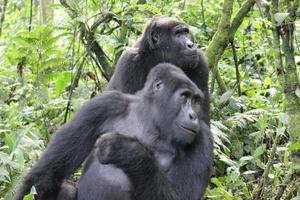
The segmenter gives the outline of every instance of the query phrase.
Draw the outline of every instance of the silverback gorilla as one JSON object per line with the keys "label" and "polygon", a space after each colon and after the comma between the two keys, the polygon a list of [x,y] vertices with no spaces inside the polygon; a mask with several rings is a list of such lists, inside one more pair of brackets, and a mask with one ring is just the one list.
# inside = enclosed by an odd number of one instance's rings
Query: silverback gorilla
{"label": "silverback gorilla", "polygon": [[[56,199],[63,179],[67,177],[74,172],[92,150],[96,140],[100,137],[97,142],[92,153],[87,162],[82,176],[79,182],[77,199],[82,200],[164,200],[196,200],[202,196],[209,180],[209,173],[212,164],[213,144],[212,137],[208,126],[203,120],[202,111],[203,93],[179,68],[167,63],[163,63],[154,68],[150,73],[143,89],[134,95],[127,95],[117,91],[104,92],[85,104],[74,116],[72,120],[58,130],[40,160],[31,170],[26,177],[17,199],[21,200],[34,184],[38,193],[38,198],[43,200]],[[59,199],[73,199],[62,195]]]}

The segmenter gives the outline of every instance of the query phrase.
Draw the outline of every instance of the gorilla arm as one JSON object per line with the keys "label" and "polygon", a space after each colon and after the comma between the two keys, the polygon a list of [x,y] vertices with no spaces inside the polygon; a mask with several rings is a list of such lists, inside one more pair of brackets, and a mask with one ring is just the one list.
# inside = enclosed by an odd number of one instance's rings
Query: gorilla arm
{"label": "gorilla arm", "polygon": [[117,133],[108,133],[99,138],[96,144],[94,153],[93,155],[103,164],[112,164],[121,169],[122,169],[129,178],[133,188],[132,195],[135,196],[130,199],[155,200],[180,200],[179,196],[178,196],[173,187],[169,181],[159,169],[157,161],[152,152],[135,138],[128,137]]}
{"label": "gorilla arm", "polygon": [[104,133],[108,127],[109,122],[125,114],[129,103],[120,92],[106,92],[96,97],[84,105],[75,115],[72,120],[60,128],[55,134],[52,140],[38,162],[29,172],[26,176],[18,194],[15,199],[18,200],[22,200],[25,195],[29,193],[32,186],[36,187],[39,199],[55,199],[59,191],[62,181],[73,173],[81,164],[92,150],[93,146],[100,134]]}
{"label": "gorilla arm", "polygon": [[147,52],[147,54],[142,54],[139,48],[132,47],[125,51],[117,62],[117,66],[113,75],[111,79],[108,84],[107,89],[110,90],[117,90],[126,93],[133,94],[142,89],[146,80],[147,76],[150,71],[155,65],[159,63],[159,60],[157,60],[156,55],[153,55],[153,52]]}

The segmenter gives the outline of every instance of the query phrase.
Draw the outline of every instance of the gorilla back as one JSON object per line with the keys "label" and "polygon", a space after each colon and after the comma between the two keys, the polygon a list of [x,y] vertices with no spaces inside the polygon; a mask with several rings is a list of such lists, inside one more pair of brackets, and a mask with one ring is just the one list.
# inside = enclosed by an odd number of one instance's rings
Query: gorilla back
{"label": "gorilla back", "polygon": [[[197,200],[202,196],[208,184],[213,155],[213,145],[211,133],[207,125],[203,120],[202,109],[203,93],[180,69],[167,63],[156,66],[150,73],[144,88],[134,95],[128,95],[115,91],[105,92],[95,97],[84,105],[74,116],[72,120],[58,130],[38,163],[33,167],[25,178],[24,182],[16,199],[21,200],[30,190],[31,186],[36,186],[38,198],[43,200],[56,199],[63,179],[68,178],[80,165],[92,151],[97,138],[100,138],[86,166],[79,184],[78,199],[96,199],[107,200],[118,199],[159,200]],[[104,133],[105,137],[99,137]]]}

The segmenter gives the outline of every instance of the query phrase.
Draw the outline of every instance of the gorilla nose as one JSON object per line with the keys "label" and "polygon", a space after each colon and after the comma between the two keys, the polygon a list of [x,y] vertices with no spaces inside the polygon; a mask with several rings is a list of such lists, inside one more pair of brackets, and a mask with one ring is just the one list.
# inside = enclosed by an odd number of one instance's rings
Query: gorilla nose
{"label": "gorilla nose", "polygon": [[191,41],[187,41],[187,47],[191,49],[195,48],[196,47],[195,43],[194,43]]}
{"label": "gorilla nose", "polygon": [[190,120],[194,120],[192,121],[197,120],[197,114],[194,112],[190,112],[189,115]]}

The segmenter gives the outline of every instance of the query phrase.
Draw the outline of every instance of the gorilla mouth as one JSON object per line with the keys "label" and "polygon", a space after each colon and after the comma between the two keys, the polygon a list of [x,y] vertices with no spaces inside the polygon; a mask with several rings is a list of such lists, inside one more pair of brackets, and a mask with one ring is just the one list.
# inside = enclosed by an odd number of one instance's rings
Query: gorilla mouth
{"label": "gorilla mouth", "polygon": [[188,127],[183,126],[181,125],[177,125],[178,127],[182,129],[186,132],[194,134],[196,134],[196,131],[195,130]]}
{"label": "gorilla mouth", "polygon": [[197,56],[197,53],[193,53],[189,54],[183,54],[186,56],[190,57]]}
{"label": "gorilla mouth", "polygon": [[183,55],[189,57],[193,57],[198,56],[198,52],[196,48],[195,50],[183,50],[182,53]]}

